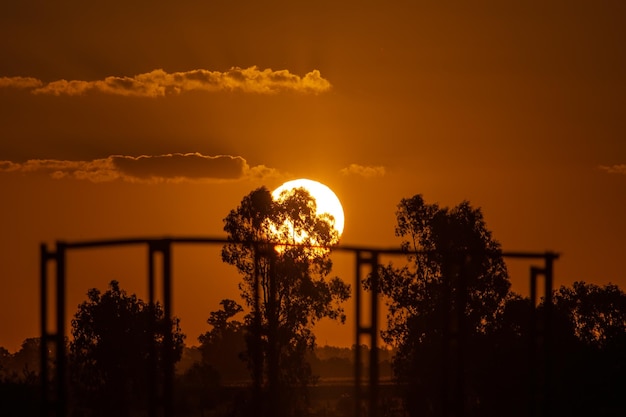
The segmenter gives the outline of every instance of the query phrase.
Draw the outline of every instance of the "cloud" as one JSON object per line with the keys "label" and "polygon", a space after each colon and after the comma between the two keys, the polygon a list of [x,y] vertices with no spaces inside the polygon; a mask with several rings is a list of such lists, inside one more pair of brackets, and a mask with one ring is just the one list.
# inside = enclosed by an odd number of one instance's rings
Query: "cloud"
{"label": "cloud", "polygon": [[38,88],[44,85],[42,81],[35,78],[29,77],[0,77],[0,88],[7,88],[30,89]]}
{"label": "cloud", "polygon": [[600,165],[599,168],[600,169],[607,172],[607,173],[614,174],[621,174],[626,175],[626,164],[617,164],[610,166]]}
{"label": "cloud", "polygon": [[386,172],[384,166],[366,166],[355,164],[350,164],[349,166],[340,170],[340,173],[344,175],[358,175],[367,178],[380,177],[384,176]]}
{"label": "cloud", "polygon": [[106,158],[87,161],[47,160],[30,160],[24,163],[17,163],[9,161],[0,161],[0,172],[9,172],[26,174],[31,173],[42,173],[47,174],[56,179],[69,178],[92,181],[97,183],[118,180],[130,182],[149,183],[208,182],[232,181],[247,179],[260,179],[278,176],[278,171],[263,165],[249,166],[245,159],[239,156],[206,156],[199,153],[174,153],[164,155],[150,156],[144,155],[136,157],[132,156],[113,155]]}
{"label": "cloud", "polygon": [[221,91],[235,91],[247,93],[270,94],[289,91],[293,92],[318,94],[328,91],[331,87],[330,82],[323,78],[318,70],[314,70],[301,77],[286,70],[275,71],[270,69],[260,70],[255,66],[243,69],[236,66],[225,72],[213,71],[201,69],[183,72],[168,73],[161,69],[129,77],[110,76],[100,80],[89,81],[77,80],[58,80],[45,84],[38,79],[21,77],[0,77],[0,87],[11,87],[29,89],[35,94],[66,95],[81,95],[94,92],[125,96],[144,97],[160,97],[194,91],[214,92]]}

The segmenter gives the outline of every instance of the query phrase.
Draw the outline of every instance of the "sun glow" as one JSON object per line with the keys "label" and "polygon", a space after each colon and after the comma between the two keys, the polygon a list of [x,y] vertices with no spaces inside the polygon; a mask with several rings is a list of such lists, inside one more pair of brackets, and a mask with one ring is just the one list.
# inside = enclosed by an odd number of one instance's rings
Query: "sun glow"
{"label": "sun glow", "polygon": [[295,189],[302,188],[306,190],[316,202],[316,215],[329,214],[334,220],[333,226],[339,238],[343,232],[345,222],[343,208],[336,194],[327,186],[319,182],[307,179],[298,179],[286,182],[277,188],[272,193],[272,197],[276,200],[280,200],[281,196],[283,192]]}

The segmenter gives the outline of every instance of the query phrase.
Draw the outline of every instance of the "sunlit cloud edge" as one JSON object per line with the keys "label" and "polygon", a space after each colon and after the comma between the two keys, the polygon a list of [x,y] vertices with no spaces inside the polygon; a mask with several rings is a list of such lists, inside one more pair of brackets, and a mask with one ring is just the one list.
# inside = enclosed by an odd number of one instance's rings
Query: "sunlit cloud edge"
{"label": "sunlit cloud edge", "polygon": [[171,183],[213,183],[249,180],[260,180],[279,177],[281,173],[276,169],[262,165],[251,166],[243,157],[227,155],[208,156],[197,153],[175,153],[159,155],[142,155],[138,156],[114,155],[104,158],[85,161],[45,159],[34,159],[24,162],[0,161],[0,173],[28,175],[47,175],[54,179],[65,179],[84,180],[96,183],[119,181],[148,184]]}
{"label": "sunlit cloud edge", "polygon": [[208,92],[208,93],[221,91],[263,94],[274,94],[282,92],[292,92],[310,94],[324,93],[331,89],[331,83],[323,77],[319,70],[315,69],[302,76],[293,74],[288,70],[259,69],[256,65],[247,68],[233,67],[226,71],[214,71],[203,69],[169,73],[161,69],[131,76],[110,76],[100,80],[58,80],[46,83],[34,77],[0,77],[0,88],[28,89],[34,94],[79,96],[95,92],[122,96],[155,98],[195,91]]}
{"label": "sunlit cloud edge", "polygon": [[367,178],[382,177],[386,175],[386,170],[384,166],[369,166],[357,164],[353,163],[339,171],[341,175],[347,176],[352,175]]}

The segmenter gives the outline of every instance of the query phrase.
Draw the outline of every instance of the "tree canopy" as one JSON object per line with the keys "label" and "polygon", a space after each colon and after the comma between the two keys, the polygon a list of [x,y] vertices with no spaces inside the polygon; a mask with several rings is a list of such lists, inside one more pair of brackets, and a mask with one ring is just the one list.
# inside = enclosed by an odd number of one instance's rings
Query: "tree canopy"
{"label": "tree canopy", "polygon": [[83,407],[94,408],[104,415],[123,415],[129,412],[130,408],[139,404],[145,404],[149,375],[163,371],[165,333],[171,332],[173,343],[171,354],[175,361],[179,360],[182,350],[184,335],[180,332],[178,319],[170,320],[165,318],[163,310],[159,304],[150,305],[145,303],[134,294],[130,295],[120,288],[118,281],[111,281],[108,290],[103,293],[94,287],[87,292],[88,299],[80,304],[72,323],[72,340],[69,347],[70,355],[70,373],[76,398]]}
{"label": "tree canopy", "polygon": [[624,337],[626,333],[626,294],[613,284],[609,284],[602,287],[594,284],[589,284],[579,281],[573,283],[572,287],[561,286],[555,293],[554,302],[558,312],[566,317],[569,322],[569,326],[580,340],[589,345],[603,348],[620,341],[625,342]]}
{"label": "tree canopy", "polygon": [[213,370],[218,373],[220,382],[225,383],[240,382],[250,377],[245,361],[246,341],[246,334],[243,322],[232,319],[243,311],[243,307],[233,300],[225,299],[220,302],[221,310],[211,312],[207,323],[212,326],[211,330],[199,336],[200,350],[202,357],[202,365]]}
{"label": "tree canopy", "polygon": [[506,265],[503,260],[500,246],[486,226],[481,210],[473,207],[466,200],[453,208],[441,207],[437,204],[427,204],[420,194],[401,201],[396,212],[397,220],[396,235],[402,238],[401,246],[407,253],[409,264],[399,269],[391,264],[381,269],[380,289],[389,304],[388,329],[382,334],[385,341],[397,347],[398,352],[394,360],[394,369],[399,380],[409,383],[408,407],[413,414],[437,415],[446,404],[445,392],[441,392],[447,378],[445,369],[463,364],[458,362],[464,352],[470,350],[473,340],[495,328],[499,317],[503,312],[510,286]]}
{"label": "tree canopy", "polygon": [[442,322],[441,314],[463,309],[466,331],[480,333],[495,325],[497,315],[501,313],[510,287],[506,266],[502,257],[500,245],[488,230],[480,208],[474,208],[466,201],[451,209],[425,203],[420,194],[408,199],[402,200],[396,213],[397,219],[396,235],[402,238],[401,247],[408,252],[409,265],[399,269],[391,265],[383,269],[381,291],[388,298],[390,309],[390,327],[385,336],[388,342],[401,344],[408,339],[422,341],[437,334]]}

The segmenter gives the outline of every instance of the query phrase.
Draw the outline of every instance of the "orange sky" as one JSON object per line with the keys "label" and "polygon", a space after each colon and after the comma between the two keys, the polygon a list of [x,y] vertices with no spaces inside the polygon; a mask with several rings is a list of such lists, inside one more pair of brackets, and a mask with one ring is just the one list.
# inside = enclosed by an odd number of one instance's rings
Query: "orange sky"
{"label": "orange sky", "polygon": [[[429,201],[451,206],[466,198],[483,209],[487,223],[505,250],[553,250],[563,253],[555,268],[557,285],[580,281],[626,285],[623,263],[626,229],[626,48],[626,5],[618,0],[564,5],[557,1],[491,2],[461,6],[408,1],[232,2],[93,2],[65,1],[58,5],[41,0],[0,4],[0,280],[0,345],[15,351],[24,338],[38,335],[38,243],[129,236],[196,235],[222,236],[222,219],[253,189],[263,184],[272,189],[290,178],[305,177],[323,182],[336,191],[346,211],[345,244],[394,246],[394,210],[401,198],[420,193]],[[191,344],[208,327],[204,322],[221,298],[237,296],[234,270],[219,263],[218,248],[175,248],[175,309]],[[68,315],[90,289],[117,278],[125,289],[145,295],[145,253],[140,249],[79,252],[70,254]],[[319,343],[350,345],[353,329],[328,326],[319,333]],[[352,260],[338,256],[336,273],[352,282]],[[525,274],[512,276],[516,291],[526,292]]]}

